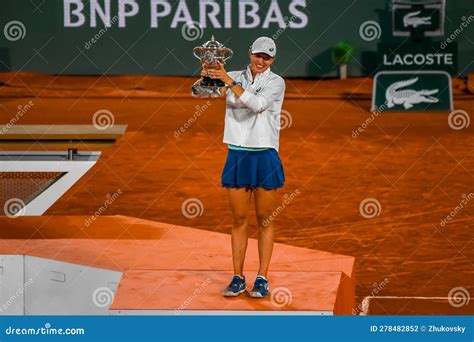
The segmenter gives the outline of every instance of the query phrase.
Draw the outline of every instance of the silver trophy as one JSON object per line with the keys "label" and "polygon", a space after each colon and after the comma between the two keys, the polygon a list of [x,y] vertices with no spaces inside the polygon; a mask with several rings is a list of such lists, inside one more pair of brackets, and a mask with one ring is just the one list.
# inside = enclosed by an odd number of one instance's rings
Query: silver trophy
{"label": "silver trophy", "polygon": [[[218,68],[217,60],[218,61],[225,65],[225,61],[232,57],[233,51],[222,44],[215,40],[214,36],[212,36],[210,41],[208,41],[201,46],[195,47],[193,51],[194,56],[200,60],[202,65],[203,63],[207,69]],[[218,97],[223,95],[220,90],[225,86],[224,82],[219,79],[213,79],[207,76],[204,76],[192,85],[192,96],[200,98],[214,97]]]}

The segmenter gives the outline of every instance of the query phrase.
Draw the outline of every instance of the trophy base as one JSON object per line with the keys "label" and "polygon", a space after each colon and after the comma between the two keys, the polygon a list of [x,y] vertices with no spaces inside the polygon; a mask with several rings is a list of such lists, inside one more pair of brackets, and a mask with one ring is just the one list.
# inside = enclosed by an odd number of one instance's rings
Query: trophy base
{"label": "trophy base", "polygon": [[221,88],[223,87],[213,85],[211,86],[204,85],[200,84],[197,81],[192,87],[192,96],[196,98],[211,98],[220,97],[225,95],[221,93]]}

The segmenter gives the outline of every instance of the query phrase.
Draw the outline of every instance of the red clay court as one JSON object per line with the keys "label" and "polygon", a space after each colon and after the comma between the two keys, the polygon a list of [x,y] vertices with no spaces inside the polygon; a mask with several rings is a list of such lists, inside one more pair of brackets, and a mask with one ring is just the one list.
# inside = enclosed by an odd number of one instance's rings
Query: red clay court
{"label": "red clay court", "polygon": [[[281,130],[280,151],[286,178],[285,187],[277,192],[280,203],[289,202],[275,219],[277,243],[355,257],[356,304],[355,313],[361,313],[363,299],[369,297],[368,314],[474,314],[474,302],[458,308],[449,304],[447,297],[452,288],[463,287],[473,294],[474,262],[474,203],[469,202],[445,226],[440,224],[474,187],[474,126],[457,131],[449,127],[447,113],[410,112],[406,113],[387,112],[378,116],[355,138],[352,132],[370,117],[370,100],[372,81],[369,77],[346,80],[288,80],[283,116],[285,128]],[[125,135],[115,146],[104,150],[97,164],[46,213],[47,217],[60,215],[90,217],[104,202],[106,196],[121,190],[122,194],[102,215],[120,215],[229,234],[232,221],[225,190],[219,184],[227,148],[222,142],[225,104],[223,100],[191,99],[188,92],[195,78],[147,77],[75,77],[4,73],[0,79],[0,123],[7,124],[18,107],[32,101],[34,105],[15,124],[91,124],[94,112],[105,109],[112,113],[116,124],[129,125]],[[474,86],[470,77],[469,83],[459,79],[454,80],[454,107],[474,114]],[[41,225],[30,231],[8,229],[9,222],[0,232],[3,239],[42,239]],[[191,197],[202,202],[202,214],[194,218],[184,217],[182,203]],[[368,219],[361,215],[359,206],[365,199],[376,199],[380,204],[378,215]],[[87,238],[88,230],[77,224],[77,235],[69,231],[66,238]],[[59,230],[48,234],[49,239],[64,237]],[[255,216],[252,212],[251,229],[255,232]],[[175,134],[186,122],[187,126],[181,134]]]}

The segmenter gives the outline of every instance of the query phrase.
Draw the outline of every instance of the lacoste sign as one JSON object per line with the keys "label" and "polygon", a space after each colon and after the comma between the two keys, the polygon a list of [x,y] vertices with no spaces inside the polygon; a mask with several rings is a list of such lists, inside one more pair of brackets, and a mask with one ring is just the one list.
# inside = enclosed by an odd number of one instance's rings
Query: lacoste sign
{"label": "lacoste sign", "polygon": [[372,111],[449,111],[453,109],[452,102],[452,95],[451,78],[448,73],[441,71],[420,71],[416,72],[404,71],[383,71],[376,74],[374,78],[372,101]]}
{"label": "lacoste sign", "polygon": [[410,41],[399,43],[385,43],[383,42],[378,44],[378,65],[383,65],[383,70],[440,70],[445,71],[453,75],[457,75],[458,65],[458,47],[457,42],[453,42],[445,47],[445,49],[440,49],[439,44],[426,41],[414,43]]}

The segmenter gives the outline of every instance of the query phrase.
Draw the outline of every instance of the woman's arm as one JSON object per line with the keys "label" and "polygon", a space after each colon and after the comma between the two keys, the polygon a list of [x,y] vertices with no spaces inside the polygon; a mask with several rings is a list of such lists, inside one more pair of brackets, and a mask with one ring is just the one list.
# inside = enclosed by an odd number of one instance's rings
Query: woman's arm
{"label": "woman's arm", "polygon": [[[204,64],[203,63],[201,73],[201,77],[208,76],[209,76],[209,74]],[[227,91],[227,87],[221,87],[219,90],[219,91],[223,96]]]}
{"label": "woman's arm", "polygon": [[256,95],[246,90],[244,92],[239,98],[240,101],[244,103],[246,107],[250,109],[255,113],[261,113],[268,108],[284,94],[285,88],[285,82],[281,79],[276,79],[278,80],[273,80],[269,83],[265,85],[261,91]]}
{"label": "woman's arm", "polygon": [[[214,73],[209,71],[214,70],[218,70],[216,69],[208,69],[205,63],[202,63],[203,70],[202,68],[201,75],[202,77],[207,76],[216,79],[221,79],[226,85],[226,87],[222,87],[220,88],[220,92],[222,95],[226,94],[229,85],[232,84],[233,80],[226,72],[224,73],[228,76],[225,80],[219,77],[214,76]],[[223,69],[223,65],[218,62],[219,63],[218,65],[222,66],[222,70]]]}
{"label": "woman's arm", "polygon": [[257,95],[255,95],[243,88],[238,84],[232,85],[234,81],[227,73],[222,64],[218,62],[218,69],[207,69],[205,74],[210,76],[209,77],[222,80],[240,100],[244,105],[255,113],[260,113],[267,109],[285,90],[285,84],[283,79],[276,80],[266,85],[262,91]]}
{"label": "woman's arm", "polygon": [[227,72],[224,68],[223,64],[218,61],[217,63],[218,67],[217,69],[208,69],[204,67],[204,68],[201,74],[203,76],[208,76],[214,79],[221,79],[232,92],[237,95],[238,99],[245,91],[241,86],[237,84],[232,86],[232,84],[234,81],[227,73]]}

